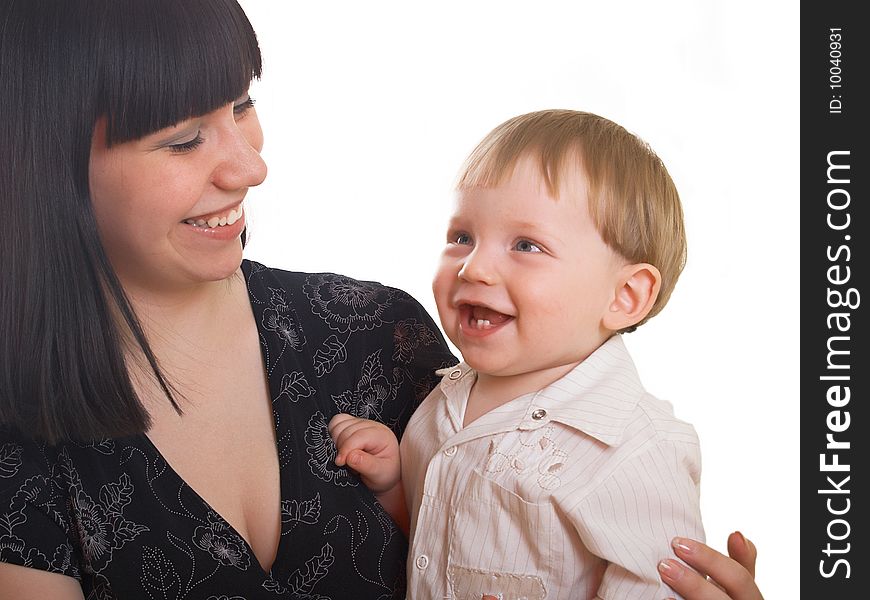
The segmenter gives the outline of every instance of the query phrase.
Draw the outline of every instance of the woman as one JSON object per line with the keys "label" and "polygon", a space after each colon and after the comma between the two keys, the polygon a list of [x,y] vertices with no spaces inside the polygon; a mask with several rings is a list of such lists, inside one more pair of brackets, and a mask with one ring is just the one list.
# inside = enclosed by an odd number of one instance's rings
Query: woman
{"label": "woman", "polygon": [[[347,470],[336,467],[326,423],[338,411],[376,418],[401,431],[414,407],[434,384],[434,370],[454,361],[434,323],[417,302],[399,290],[331,274],[286,273],[242,259],[245,193],[263,180],[262,133],[246,88],[262,67],[255,34],[236,0],[4,0],[0,6],[0,97],[7,112],[0,122],[0,201],[8,233],[0,242],[5,268],[0,295],[0,598],[401,598],[406,541],[365,488]],[[748,570],[701,546],[688,563],[709,568],[735,598],[757,598]],[[673,585],[692,585],[698,595],[719,591],[689,571]],[[740,560],[752,571],[755,554]],[[729,578],[741,579],[741,588],[727,587]]]}

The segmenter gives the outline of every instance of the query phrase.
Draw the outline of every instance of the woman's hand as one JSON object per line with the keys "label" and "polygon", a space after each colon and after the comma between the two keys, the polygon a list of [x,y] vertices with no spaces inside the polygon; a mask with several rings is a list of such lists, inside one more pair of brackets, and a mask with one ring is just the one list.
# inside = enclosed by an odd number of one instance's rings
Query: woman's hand
{"label": "woman's hand", "polygon": [[739,532],[733,532],[728,539],[728,551],[730,558],[697,541],[680,538],[673,539],[673,547],[677,556],[701,573],[707,573],[708,578],[687,568],[678,561],[671,559],[664,560],[658,565],[662,580],[674,590],[688,600],[764,600],[754,580],[757,551],[754,545]]}

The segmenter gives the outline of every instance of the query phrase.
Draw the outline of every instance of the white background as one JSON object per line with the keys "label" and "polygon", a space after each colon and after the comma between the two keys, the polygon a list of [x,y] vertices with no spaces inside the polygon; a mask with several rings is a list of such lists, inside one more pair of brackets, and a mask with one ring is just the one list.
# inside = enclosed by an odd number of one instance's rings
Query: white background
{"label": "white background", "polygon": [[673,403],[677,415],[696,425],[703,451],[702,508],[709,541],[722,550],[728,533],[739,528],[759,546],[758,581],[768,599],[798,599],[799,500],[798,495],[799,358],[798,5],[782,1],[659,0],[603,3],[574,1],[300,2],[241,0],[261,40],[265,75],[252,89],[266,137],[264,155],[271,171],[265,183],[248,194],[249,258],[290,270],[338,272],[406,289],[436,315],[429,285],[442,244],[454,178],[464,157],[490,129],[513,115],[545,108],[572,108],[594,112],[616,121],[648,141],[668,166],[682,196],[689,238],[689,262],[665,311],[626,339],[647,389]]}

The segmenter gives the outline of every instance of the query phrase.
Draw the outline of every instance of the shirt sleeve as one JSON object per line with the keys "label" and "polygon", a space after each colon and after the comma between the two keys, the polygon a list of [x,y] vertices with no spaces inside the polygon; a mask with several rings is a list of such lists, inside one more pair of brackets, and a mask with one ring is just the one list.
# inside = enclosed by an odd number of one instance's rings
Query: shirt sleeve
{"label": "shirt sleeve", "polygon": [[67,504],[59,491],[53,484],[39,445],[31,443],[20,443],[0,434],[0,562],[4,562],[61,574],[80,579],[70,540],[69,517],[66,512]]}
{"label": "shirt sleeve", "polygon": [[645,599],[656,600],[667,597],[678,597],[659,577],[657,565],[660,560],[674,555],[670,542],[676,536],[693,538],[701,541],[705,539],[699,503],[700,452],[696,442],[658,441],[643,452],[622,463],[615,472],[578,505],[572,516],[583,543],[594,554],[606,560],[607,564],[598,592],[598,597],[604,600],[628,599],[637,600]]}

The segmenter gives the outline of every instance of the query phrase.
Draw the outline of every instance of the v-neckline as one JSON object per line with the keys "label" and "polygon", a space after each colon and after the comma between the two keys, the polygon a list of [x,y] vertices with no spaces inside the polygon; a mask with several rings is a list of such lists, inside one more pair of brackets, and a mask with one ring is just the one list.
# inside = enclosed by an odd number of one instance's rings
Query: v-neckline
{"label": "v-neckline", "polygon": [[286,492],[280,468],[280,450],[278,446],[280,434],[272,400],[273,396],[272,381],[267,365],[266,348],[262,344],[263,332],[254,307],[249,284],[250,266],[246,269],[244,260],[240,268],[244,282],[248,304],[250,308],[260,343],[259,344],[261,369],[266,379],[273,435],[275,442],[273,447],[278,467],[279,486],[278,517],[279,521],[278,536],[278,542],[275,548],[275,555],[271,557],[268,570],[262,565],[249,540],[242,535],[230,521],[221,514],[186,480],[179,473],[159,449],[147,433],[140,434],[153,452],[166,466],[176,480],[186,489],[188,494],[194,501],[198,502],[214,515],[243,543],[253,562],[265,577],[269,578],[281,554],[284,537],[283,532],[283,522],[281,518],[281,509],[286,497]]}
{"label": "v-neckline", "polygon": [[[155,455],[165,464],[167,469],[191,498],[202,505],[209,512],[219,519],[226,528],[242,542],[254,565],[263,573],[264,577],[270,577],[273,569],[280,555],[284,536],[279,526],[279,537],[275,554],[272,558],[268,570],[263,566],[249,541],[237,530],[235,526],[218,511],[192,486],[181,476],[161,452],[147,434],[143,432],[142,437]],[[279,470],[279,486],[280,494],[278,508],[280,520],[281,507],[284,501],[284,489]],[[208,518],[206,517],[201,524],[208,524]]]}

